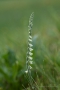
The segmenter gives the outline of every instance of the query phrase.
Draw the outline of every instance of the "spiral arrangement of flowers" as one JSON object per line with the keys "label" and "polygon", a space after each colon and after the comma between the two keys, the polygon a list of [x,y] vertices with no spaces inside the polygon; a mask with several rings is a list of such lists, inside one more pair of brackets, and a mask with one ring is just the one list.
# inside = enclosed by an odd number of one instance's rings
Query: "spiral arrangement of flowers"
{"label": "spiral arrangement of flowers", "polygon": [[33,63],[32,59],[34,58],[32,58],[33,52],[32,54],[33,49],[32,40],[31,29],[32,31],[33,21],[34,14],[33,12],[30,16],[29,20],[29,24],[28,28],[29,32],[28,44],[28,48],[27,53],[26,62],[27,70],[24,72],[29,73],[30,73],[32,68],[32,66],[31,66]]}

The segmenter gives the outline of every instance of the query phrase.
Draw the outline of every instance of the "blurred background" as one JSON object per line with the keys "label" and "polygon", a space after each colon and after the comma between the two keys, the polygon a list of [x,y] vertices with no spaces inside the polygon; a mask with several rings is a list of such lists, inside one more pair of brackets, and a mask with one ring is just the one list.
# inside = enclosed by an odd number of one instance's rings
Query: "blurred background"
{"label": "blurred background", "polygon": [[33,55],[33,60],[34,64],[33,66],[32,75],[39,88],[39,90],[60,90],[60,0],[0,0],[0,89],[3,90],[21,90],[25,87],[29,89],[27,90],[30,90],[28,84],[28,78],[24,73],[26,65],[26,56],[28,40],[28,26],[29,18],[32,12],[34,12],[34,16],[32,32],[33,40],[33,50],[34,48]]}

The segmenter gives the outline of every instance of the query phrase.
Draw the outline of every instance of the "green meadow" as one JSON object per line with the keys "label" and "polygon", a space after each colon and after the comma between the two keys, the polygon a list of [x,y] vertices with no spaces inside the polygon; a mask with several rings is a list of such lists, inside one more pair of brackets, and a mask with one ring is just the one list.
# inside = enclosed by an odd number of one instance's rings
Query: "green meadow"
{"label": "green meadow", "polygon": [[33,57],[32,74],[34,84],[38,89],[39,90],[60,90],[60,0],[0,0],[0,90],[30,90],[28,78],[27,74],[25,74],[26,62],[26,57],[28,41],[28,30],[29,18],[32,12],[34,12],[33,25],[32,31],[33,47]]}

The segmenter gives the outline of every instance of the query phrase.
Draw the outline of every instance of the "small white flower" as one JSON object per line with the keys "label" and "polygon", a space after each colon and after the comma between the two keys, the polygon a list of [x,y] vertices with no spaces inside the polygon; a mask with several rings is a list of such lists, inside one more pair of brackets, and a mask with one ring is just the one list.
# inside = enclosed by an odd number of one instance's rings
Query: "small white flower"
{"label": "small white flower", "polygon": [[28,70],[26,70],[25,73],[28,73]]}
{"label": "small white flower", "polygon": [[30,35],[30,30],[29,33]]}
{"label": "small white flower", "polygon": [[32,69],[31,65],[30,67],[29,65],[30,69]]}
{"label": "small white flower", "polygon": [[29,38],[32,39],[32,36],[29,35]]}
{"label": "small white flower", "polygon": [[28,57],[31,61],[33,58],[29,56],[30,57]]}
{"label": "small white flower", "polygon": [[29,24],[32,23],[33,19],[30,18],[29,23]]}
{"label": "small white flower", "polygon": [[29,46],[32,47],[33,45],[29,43]]}
{"label": "small white flower", "polygon": [[34,54],[30,52],[29,51],[29,55],[32,56]]}
{"label": "small white flower", "polygon": [[30,64],[33,64],[33,61],[29,61]]}
{"label": "small white flower", "polygon": [[29,39],[30,42],[32,42],[32,39]]}
{"label": "small white flower", "polygon": [[30,28],[30,26],[27,27]]}
{"label": "small white flower", "polygon": [[28,27],[29,32],[32,28],[32,26],[28,26]]}
{"label": "small white flower", "polygon": [[30,28],[31,27],[33,26],[32,21],[29,23]]}
{"label": "small white flower", "polygon": [[31,51],[33,51],[33,49],[31,48],[28,49]]}

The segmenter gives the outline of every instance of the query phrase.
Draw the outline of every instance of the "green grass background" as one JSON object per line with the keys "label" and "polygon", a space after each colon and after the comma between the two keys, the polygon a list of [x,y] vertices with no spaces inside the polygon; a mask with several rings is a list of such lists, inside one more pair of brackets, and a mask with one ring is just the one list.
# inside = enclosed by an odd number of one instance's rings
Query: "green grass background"
{"label": "green grass background", "polygon": [[[28,27],[29,17],[32,12],[34,12],[33,29],[32,28],[33,43],[34,47],[33,45],[34,51],[33,60],[35,64],[34,63],[34,68],[33,75],[36,79],[36,81],[38,84],[38,86],[48,86],[52,85],[53,86],[58,86],[56,87],[42,87],[44,88],[39,87],[39,90],[60,90],[60,0],[0,0],[0,63],[1,61],[0,69],[1,67],[0,74],[0,86],[5,88],[7,90],[14,90],[14,87],[16,90],[20,90],[22,89],[18,87],[21,83],[23,84],[28,87],[28,84],[25,85],[25,84],[29,81],[25,82],[25,77],[22,75],[20,74],[22,73],[21,70],[22,69],[25,67],[26,55],[27,48],[28,34]],[[15,60],[15,58],[17,59],[18,63],[18,67],[17,71],[12,65],[13,68],[14,69],[10,68],[11,64],[9,67],[6,63],[7,63],[6,59],[6,57],[8,61],[11,60]],[[22,78],[24,77],[24,79],[20,82],[16,82],[15,84],[16,77],[18,77],[18,79],[22,77]],[[38,74],[38,79],[37,76],[37,74],[35,77],[34,74],[36,69]],[[9,86],[12,82],[12,87],[7,89],[7,85]],[[10,76],[10,72],[12,72],[12,73],[11,77]],[[8,81],[10,80],[10,78],[12,78],[12,81]],[[9,58],[8,56],[11,54],[11,55]],[[14,63],[16,61],[12,62]],[[5,68],[6,66],[6,69],[3,69]],[[9,68],[8,71],[7,68],[8,68]],[[5,83],[6,81],[7,83],[7,84]],[[9,55],[8,53],[9,51]],[[20,72],[19,70],[20,68]],[[16,88],[15,86],[16,84]],[[24,73],[24,70],[23,71]],[[20,86],[21,87],[22,85]]]}

